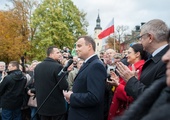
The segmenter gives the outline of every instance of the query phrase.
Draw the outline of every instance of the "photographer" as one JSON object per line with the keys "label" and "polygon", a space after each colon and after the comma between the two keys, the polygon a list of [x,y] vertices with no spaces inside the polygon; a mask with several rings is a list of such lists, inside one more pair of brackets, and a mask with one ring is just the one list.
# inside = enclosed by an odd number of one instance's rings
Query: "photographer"
{"label": "photographer", "polygon": [[34,81],[34,71],[35,67],[41,62],[39,62],[35,60],[33,61],[32,62],[32,63],[29,69],[29,72],[31,76],[31,79],[28,83],[27,88],[26,86],[27,92],[28,96],[29,94],[28,104],[27,104],[30,108],[31,112],[31,116],[32,120],[38,120],[39,118],[38,114],[33,118],[34,115],[37,110],[37,104],[35,92]]}
{"label": "photographer", "polygon": [[27,93],[30,97],[28,101],[28,106],[30,107],[31,111],[31,116],[32,120],[38,120],[38,114],[33,118],[34,115],[37,110],[37,105],[36,96],[35,92],[34,81],[33,77],[32,77],[28,84],[27,89]]}

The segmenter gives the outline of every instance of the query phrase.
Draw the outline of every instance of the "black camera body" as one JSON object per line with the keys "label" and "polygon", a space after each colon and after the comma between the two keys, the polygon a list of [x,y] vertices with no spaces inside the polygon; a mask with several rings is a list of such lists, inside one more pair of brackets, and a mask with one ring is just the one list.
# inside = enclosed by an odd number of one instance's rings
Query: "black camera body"
{"label": "black camera body", "polygon": [[107,74],[107,78],[109,81],[113,81],[111,79],[111,75],[109,74]]}
{"label": "black camera body", "polygon": [[31,88],[30,91],[31,93],[35,94],[36,92],[35,88]]}

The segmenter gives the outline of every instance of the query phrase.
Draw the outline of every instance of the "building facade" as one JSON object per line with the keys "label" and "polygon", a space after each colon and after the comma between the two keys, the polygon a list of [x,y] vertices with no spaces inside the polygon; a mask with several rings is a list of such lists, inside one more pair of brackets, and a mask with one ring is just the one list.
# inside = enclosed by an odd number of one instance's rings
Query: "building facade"
{"label": "building facade", "polygon": [[96,54],[100,55],[98,54],[101,52],[102,48],[102,39],[99,39],[98,36],[101,32],[102,31],[102,27],[100,25],[101,22],[99,14],[98,15],[98,16],[96,20],[96,27],[94,29],[94,38],[96,45]]}

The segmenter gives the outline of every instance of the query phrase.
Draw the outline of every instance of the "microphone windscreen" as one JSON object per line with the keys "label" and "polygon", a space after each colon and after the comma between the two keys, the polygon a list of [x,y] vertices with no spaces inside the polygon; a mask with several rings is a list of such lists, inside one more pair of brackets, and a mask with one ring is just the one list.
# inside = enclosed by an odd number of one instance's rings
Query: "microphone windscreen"
{"label": "microphone windscreen", "polygon": [[67,69],[73,62],[73,60],[71,58],[64,67],[63,70],[63,71],[67,71]]}

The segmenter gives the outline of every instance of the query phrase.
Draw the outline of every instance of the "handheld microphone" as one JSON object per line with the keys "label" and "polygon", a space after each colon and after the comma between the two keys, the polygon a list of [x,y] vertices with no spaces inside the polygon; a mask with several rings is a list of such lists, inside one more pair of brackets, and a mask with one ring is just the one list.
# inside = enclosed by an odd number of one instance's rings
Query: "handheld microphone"
{"label": "handheld microphone", "polygon": [[61,76],[62,73],[66,72],[68,68],[73,62],[73,61],[74,60],[70,59],[60,72],[59,71],[58,76]]}

